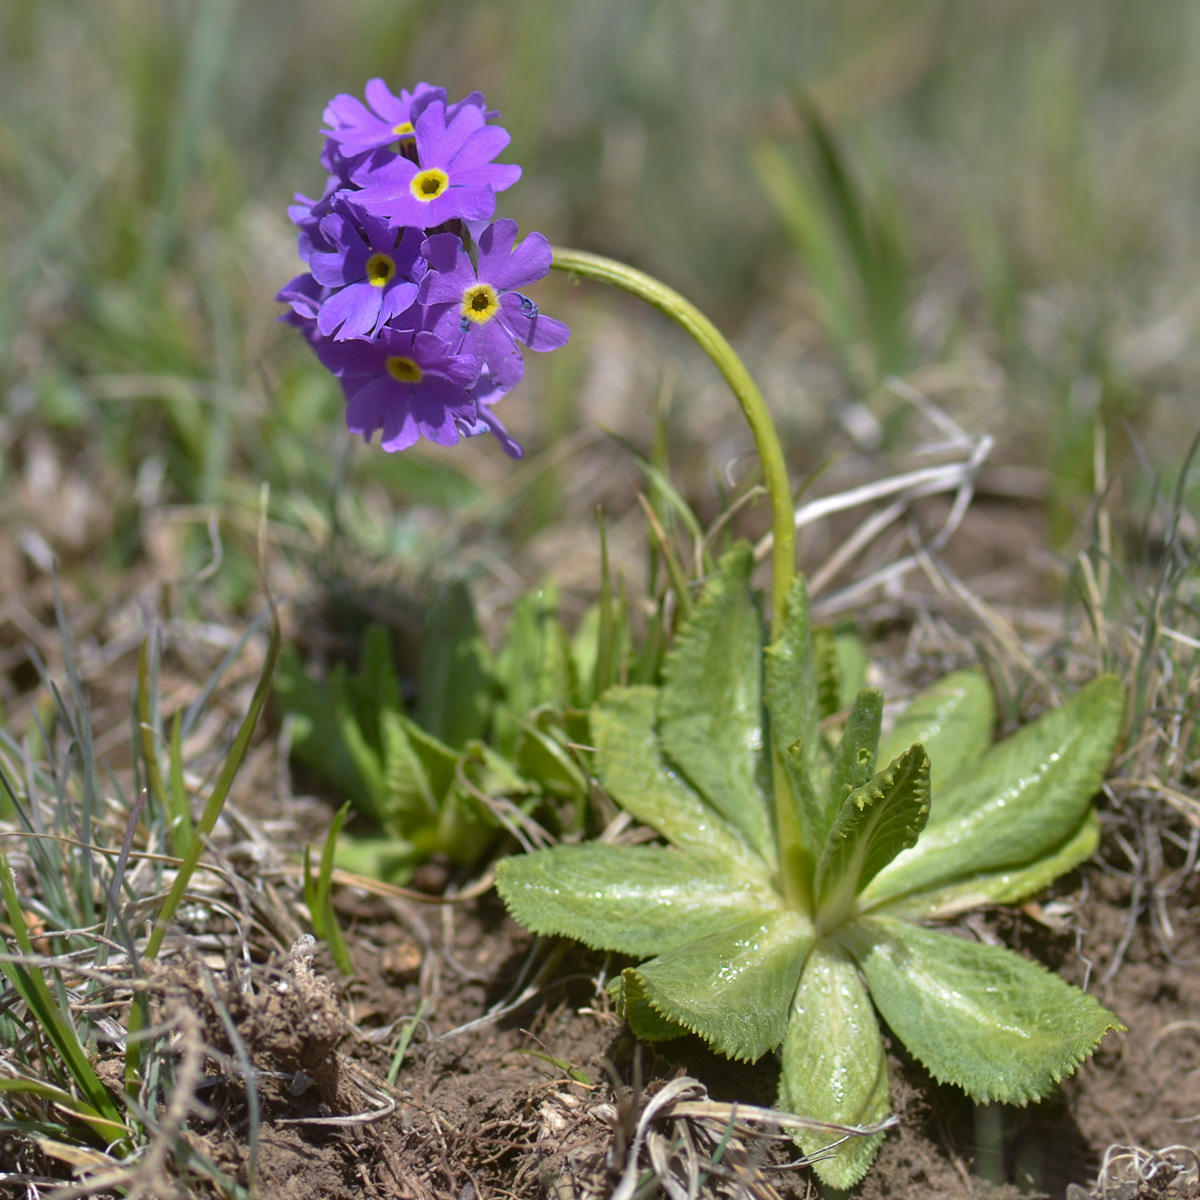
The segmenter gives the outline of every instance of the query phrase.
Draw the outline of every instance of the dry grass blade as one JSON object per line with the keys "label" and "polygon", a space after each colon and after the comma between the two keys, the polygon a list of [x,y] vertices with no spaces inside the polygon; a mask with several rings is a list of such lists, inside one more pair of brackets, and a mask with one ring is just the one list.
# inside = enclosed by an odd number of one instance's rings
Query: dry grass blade
{"label": "dry grass blade", "polygon": [[[894,585],[922,564],[922,555],[936,554],[944,548],[959,528],[974,497],[978,477],[994,446],[994,438],[985,433],[973,438],[917,390],[899,380],[891,380],[888,387],[912,405],[942,434],[944,439],[915,447],[914,457],[956,455],[952,461],[914,469],[807,502],[794,510],[794,523],[797,531],[839,513],[891,501],[870,514],[821,566],[809,574],[809,591],[814,600],[814,610],[826,617],[846,610],[878,588]],[[951,505],[937,530],[923,538],[909,532],[911,547],[907,554],[889,553],[882,564],[829,594],[829,585],[855,564],[865,560],[868,551],[885,533],[911,513],[919,500],[938,495],[952,495]],[[755,545],[755,558],[761,562],[771,551],[772,539],[769,533]]]}
{"label": "dry grass blade", "polygon": [[789,1168],[806,1166],[832,1151],[848,1137],[868,1136],[896,1126],[899,1118],[891,1116],[882,1121],[859,1127],[833,1124],[758,1106],[711,1101],[703,1084],[688,1076],[673,1079],[642,1104],[630,1129],[630,1119],[619,1120],[619,1109],[613,1109],[614,1142],[609,1152],[610,1169],[621,1171],[612,1195],[613,1200],[632,1200],[655,1193],[646,1189],[657,1186],[673,1200],[696,1200],[700,1197],[731,1196],[770,1200],[779,1195],[766,1174],[776,1168],[764,1162],[766,1143],[776,1141],[793,1142],[787,1131],[802,1128],[828,1132],[831,1144],[818,1154],[791,1160]]}
{"label": "dry grass blade", "polygon": [[1194,1148],[1184,1145],[1172,1145],[1155,1152],[1136,1145],[1113,1144],[1106,1148],[1095,1184],[1088,1191],[1074,1184],[1068,1191],[1068,1200],[1191,1200],[1200,1194],[1200,1156]]}

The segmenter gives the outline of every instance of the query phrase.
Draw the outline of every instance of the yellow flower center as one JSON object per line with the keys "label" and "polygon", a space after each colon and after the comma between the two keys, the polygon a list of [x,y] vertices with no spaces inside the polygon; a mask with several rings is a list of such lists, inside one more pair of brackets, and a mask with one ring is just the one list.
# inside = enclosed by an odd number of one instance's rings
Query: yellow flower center
{"label": "yellow flower center", "polygon": [[467,320],[477,324],[484,324],[496,315],[500,307],[499,297],[490,284],[478,283],[464,292],[461,310],[462,316]]}
{"label": "yellow flower center", "polygon": [[401,139],[413,137],[415,134],[413,123],[409,122],[403,122],[392,127],[392,132],[396,134]]}
{"label": "yellow flower center", "polygon": [[441,195],[449,185],[449,178],[445,171],[439,168],[431,168],[419,172],[414,176],[410,184],[410,191],[414,198],[420,201],[429,202]]}
{"label": "yellow flower center", "polygon": [[394,260],[388,255],[381,252],[376,252],[368,260],[366,266],[366,277],[369,284],[378,288],[383,288],[396,275],[396,266]]}
{"label": "yellow flower center", "polygon": [[405,356],[394,355],[388,357],[385,364],[388,372],[397,382],[408,384],[419,384],[423,378],[423,371],[413,359]]}

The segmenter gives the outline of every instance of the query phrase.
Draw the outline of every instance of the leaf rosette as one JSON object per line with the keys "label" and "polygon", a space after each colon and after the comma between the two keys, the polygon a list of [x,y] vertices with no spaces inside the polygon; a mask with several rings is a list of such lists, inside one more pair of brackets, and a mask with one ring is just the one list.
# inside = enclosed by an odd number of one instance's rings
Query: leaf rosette
{"label": "leaf rosette", "polygon": [[[782,633],[764,649],[762,616],[750,584],[752,553],[742,545],[726,554],[667,659],[662,686],[613,687],[592,708],[591,725],[598,777],[629,815],[657,831],[668,845],[569,845],[506,859],[498,865],[497,887],[514,918],[538,934],[561,935],[642,960],[613,982],[618,1007],[638,1037],[656,1041],[691,1031],[729,1057],[750,1061],[780,1050],[779,1106],[838,1126],[872,1124],[888,1113],[888,1078],[880,1019],[937,1080],[956,1084],[975,1100],[1022,1104],[1045,1095],[1090,1055],[1108,1030],[1124,1028],[1099,1002],[1026,957],[927,925],[978,906],[1019,901],[1091,856],[1099,836],[1092,804],[1120,731],[1124,695],[1114,677],[1099,677],[1067,702],[993,747],[994,708],[988,684],[977,671],[950,674],[914,701],[881,739],[883,699],[875,689],[859,691],[835,745],[822,729],[830,704],[801,579],[793,583]],[[822,1181],[847,1188],[864,1176],[883,1137],[878,1133],[849,1139],[814,1164]],[[796,1136],[808,1155],[824,1149],[830,1138],[810,1129]]]}

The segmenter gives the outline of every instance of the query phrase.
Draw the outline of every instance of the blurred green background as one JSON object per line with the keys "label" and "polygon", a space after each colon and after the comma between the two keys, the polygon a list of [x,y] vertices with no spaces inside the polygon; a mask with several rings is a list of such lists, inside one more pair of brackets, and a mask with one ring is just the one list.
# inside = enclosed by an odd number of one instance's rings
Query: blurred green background
{"label": "blurred green background", "polygon": [[[250,542],[261,482],[270,482],[280,541],[305,548],[341,540],[376,558],[428,565],[480,537],[523,543],[612,495],[619,453],[587,439],[597,426],[615,427],[646,445],[663,376],[674,379],[673,459],[706,477],[749,445],[711,379],[658,319],[593,289],[548,280],[538,301],[576,330],[568,351],[530,364],[527,385],[500,412],[531,455],[516,473],[491,443],[388,457],[346,439],[338,390],[290,328],[275,323],[274,291],[299,269],[285,208],[293,192],[319,190],[322,107],[379,74],[395,88],[426,79],[460,95],[480,87],[513,136],[506,158],[525,168],[497,211],[559,242],[619,256],[686,292],[732,335],[760,376],[802,472],[847,443],[838,421],[850,405],[876,405],[882,379],[905,374],[972,426],[997,436],[1000,459],[1045,470],[1047,498],[1063,512],[1090,489],[1094,422],[1109,429],[1111,458],[1129,458],[1134,430],[1148,460],[1169,477],[1197,426],[1200,214],[1200,7],[1185,0],[1010,0],[994,4],[869,0],[341,0],[6,0],[0,8],[0,503],[28,534],[21,545],[125,568],[159,552],[145,514],[167,507],[190,532],[170,551],[190,570],[210,555],[205,519],[218,510],[230,539]],[[571,463],[591,445],[595,469]]]}

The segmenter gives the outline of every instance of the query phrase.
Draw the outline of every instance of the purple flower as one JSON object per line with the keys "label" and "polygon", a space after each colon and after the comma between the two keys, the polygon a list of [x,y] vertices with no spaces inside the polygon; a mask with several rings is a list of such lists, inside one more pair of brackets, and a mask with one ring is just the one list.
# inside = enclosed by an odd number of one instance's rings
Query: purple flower
{"label": "purple flower", "polygon": [[297,326],[324,365],[337,377],[347,400],[347,427],[370,440],[377,429],[388,452],[408,448],[422,437],[446,445],[487,432],[493,435],[511,458],[524,453],[493,412],[493,407],[523,376],[522,344],[540,352],[562,346],[570,337],[566,325],[547,317],[519,290],[546,275],[552,256],[545,238],[533,233],[518,245],[515,221],[492,221],[497,195],[521,178],[521,167],[494,162],[511,140],[477,91],[450,105],[445,90],[423,82],[396,96],[382,79],[371,79],[365,89],[366,103],[345,93],[335,97],[324,111],[326,140],[319,159],[328,174],[318,200],[298,193],[288,212],[299,231],[299,252],[309,269],[286,284],[276,296],[290,308],[280,319]]}
{"label": "purple flower", "polygon": [[381,448],[391,452],[408,448],[423,436],[438,444],[451,445],[460,441],[460,424],[471,428],[476,422],[476,402],[469,393],[479,374],[474,358],[452,354],[443,340],[428,330],[399,330],[384,326],[374,341],[356,340],[324,343],[315,347],[319,358],[340,380],[348,398],[346,417],[349,430],[369,440],[377,428],[382,430]]}
{"label": "purple flower", "polygon": [[421,254],[422,236],[418,230],[407,229],[401,234],[395,227],[342,199],[335,212],[323,218],[319,225],[320,237],[331,249],[312,252],[310,259],[312,273],[317,282],[332,290],[317,314],[320,333],[340,339],[373,336],[384,323],[406,310],[416,298],[419,282],[426,269]]}
{"label": "purple flower", "polygon": [[329,175],[325,191],[326,197],[335,191],[352,187],[352,176],[371,155],[373,151],[347,155],[337,141],[327,137],[320,156],[320,161]]}
{"label": "purple flower", "polygon": [[487,220],[495,211],[495,191],[506,189],[520,178],[520,166],[491,162],[511,141],[502,127],[486,125],[483,107],[463,101],[448,112],[443,100],[433,99],[426,105],[415,121],[416,162],[399,155],[381,163],[375,155],[352,173],[352,180],[363,189],[353,197],[356,203],[395,224],[430,229],[452,219]]}
{"label": "purple flower", "polygon": [[382,79],[376,78],[366,83],[365,94],[368,107],[355,97],[347,94],[339,94],[326,108],[323,119],[331,128],[324,131],[329,138],[338,143],[345,154],[354,155],[415,137],[413,105],[417,99],[439,99],[444,103],[446,99],[446,89],[419,82],[413,92],[403,89],[397,98]]}
{"label": "purple flower", "polygon": [[459,422],[459,432],[466,438],[488,433],[493,434],[507,455],[517,460],[524,456],[523,449],[508,433],[505,427],[492,412],[490,406],[499,400],[507,391],[490,377],[485,367],[479,381],[469,392],[477,405],[476,421],[469,425],[463,421]]}
{"label": "purple flower", "polygon": [[311,274],[306,272],[293,278],[276,294],[276,300],[290,305],[290,311],[280,316],[278,320],[291,324],[298,328],[307,341],[312,345],[324,340],[317,328],[317,314],[329,293],[328,289],[318,284]]}
{"label": "purple flower", "polygon": [[492,377],[505,391],[516,385],[524,373],[519,342],[540,353],[558,348],[570,339],[567,325],[540,314],[536,304],[515,290],[542,279],[550,269],[552,252],[545,237],[535,232],[516,245],[517,223],[503,218],[484,229],[478,239],[478,262],[474,266],[460,239],[454,234],[439,234],[427,239],[422,250],[430,266],[417,298],[421,304],[445,307],[432,328],[460,353],[469,353],[486,365]]}

